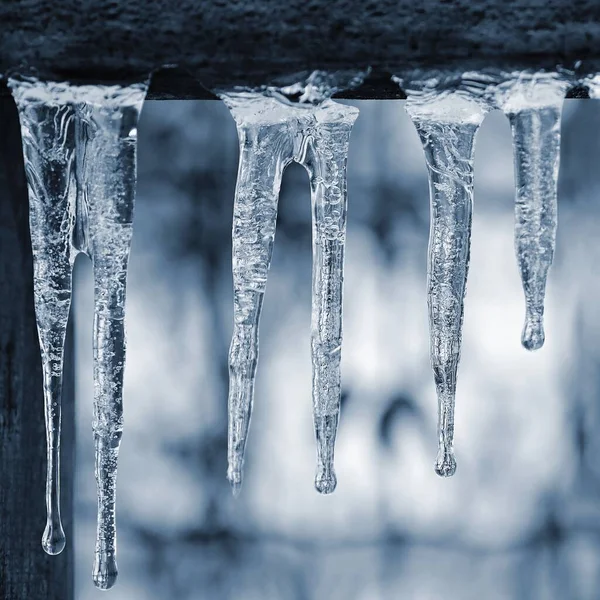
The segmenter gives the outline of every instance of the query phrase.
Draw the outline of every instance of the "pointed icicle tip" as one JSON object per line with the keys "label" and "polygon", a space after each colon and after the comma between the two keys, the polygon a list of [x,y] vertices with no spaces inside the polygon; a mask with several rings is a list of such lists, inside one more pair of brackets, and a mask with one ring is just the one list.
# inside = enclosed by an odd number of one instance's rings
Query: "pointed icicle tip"
{"label": "pointed icicle tip", "polygon": [[232,495],[236,498],[240,496],[242,485],[242,470],[230,470],[228,473],[227,478],[231,486]]}
{"label": "pointed icicle tip", "polygon": [[435,464],[435,472],[441,477],[450,477],[454,475],[457,467],[453,449],[440,446]]}
{"label": "pointed icicle tip", "polygon": [[49,521],[46,525],[42,539],[42,546],[45,552],[50,555],[58,555],[63,551],[66,545],[66,537],[60,521],[57,523],[53,523]]}
{"label": "pointed icicle tip", "polygon": [[114,554],[109,555],[104,554],[99,556],[94,564],[93,578],[94,584],[98,589],[105,591],[112,588],[116,583],[118,575],[118,570],[116,560]]}

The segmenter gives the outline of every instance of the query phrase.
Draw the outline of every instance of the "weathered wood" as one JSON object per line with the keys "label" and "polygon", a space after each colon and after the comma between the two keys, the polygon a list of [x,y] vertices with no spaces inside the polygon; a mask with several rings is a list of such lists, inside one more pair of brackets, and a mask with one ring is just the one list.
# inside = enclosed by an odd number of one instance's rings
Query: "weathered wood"
{"label": "weathered wood", "polygon": [[16,70],[46,77],[92,81],[129,79],[170,64],[180,67],[158,76],[149,97],[212,97],[197,82],[206,86],[263,84],[300,71],[373,68],[373,78],[355,94],[359,97],[398,97],[398,88],[390,84],[389,73],[401,73],[413,69],[440,69],[448,71],[494,67],[513,70],[526,67],[555,68],[559,63],[571,69],[579,60],[582,72],[596,71],[600,65],[600,3],[596,0],[379,0],[246,0],[175,1],[169,0],[63,0],[54,3],[43,0],[8,0],[0,3],[0,73],[6,74]]}
{"label": "weathered wood", "polygon": [[8,600],[73,600],[73,548],[72,541],[74,437],[73,372],[71,347],[67,350],[63,405],[62,461],[62,512],[68,543],[62,554],[54,557],[46,555],[41,546],[41,537],[45,523],[46,448],[40,355],[34,316],[31,244],[29,238],[28,205],[17,110],[11,98],[0,98],[0,598]]}

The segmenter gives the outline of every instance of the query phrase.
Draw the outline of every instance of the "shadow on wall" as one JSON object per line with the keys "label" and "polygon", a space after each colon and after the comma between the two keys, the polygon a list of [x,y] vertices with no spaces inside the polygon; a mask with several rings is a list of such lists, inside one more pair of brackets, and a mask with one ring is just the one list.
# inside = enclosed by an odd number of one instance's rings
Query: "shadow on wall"
{"label": "shadow on wall", "polygon": [[[457,401],[456,444],[459,467],[456,477],[444,481],[434,474],[436,399],[429,363],[425,277],[429,209],[425,166],[419,140],[399,101],[356,102],[361,112],[353,133],[349,163],[349,218],[345,282],[344,399],[336,455],[338,490],[328,498],[313,491],[315,460],[310,391],[310,197],[306,173],[292,166],[284,177],[274,255],[261,326],[261,355],[243,493],[235,502],[226,481],[227,354],[232,316],[230,231],[237,162],[235,125],[224,105],[214,102],[147,102],[140,125],[138,198],[128,300],[129,347],[126,380],[125,430],[119,468],[118,512],[120,581],[110,596],[115,600],[186,599],[467,599],[596,598],[600,575],[600,475],[597,463],[600,417],[600,324],[595,299],[600,292],[598,265],[600,117],[596,101],[570,101],[564,115],[558,248],[547,301],[547,346],[531,355],[519,346],[524,307],[512,242],[513,172],[509,125],[499,113],[489,114],[478,137],[472,255]],[[93,291],[88,265],[77,267],[78,469],[76,493],[77,599],[99,598],[89,576],[95,528],[95,486],[93,477],[91,328]]]}

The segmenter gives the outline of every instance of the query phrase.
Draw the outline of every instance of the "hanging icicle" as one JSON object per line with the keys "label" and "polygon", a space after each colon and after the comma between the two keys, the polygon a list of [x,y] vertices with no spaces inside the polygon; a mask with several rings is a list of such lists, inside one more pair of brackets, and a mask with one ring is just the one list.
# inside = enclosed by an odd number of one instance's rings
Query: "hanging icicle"
{"label": "hanging icicle", "polygon": [[60,518],[59,479],[60,405],[64,343],[71,299],[71,275],[73,262],[79,251],[89,256],[93,263],[95,296],[94,337],[94,431],[98,496],[98,522],[93,580],[100,589],[112,588],[117,578],[115,511],[115,491],[117,460],[122,432],[122,397],[125,344],[124,322],[126,274],[131,238],[136,175],[136,128],[147,85],[115,86],[81,86],[10,79],[9,84],[19,109],[30,204],[30,223],[34,263],[34,283],[35,305],[43,368],[48,450],[47,523],[43,539],[44,550],[55,555],[64,549],[65,540]]}
{"label": "hanging icicle", "polygon": [[34,299],[42,361],[47,441],[47,471],[46,494],[47,520],[42,542],[45,551],[50,554],[58,554],[65,548],[65,538],[60,515],[60,452],[61,398],[64,346],[71,299],[71,281],[72,251],[69,233],[71,228],[70,199],[71,168],[75,149],[72,107],[52,100],[52,91],[39,84],[19,83],[10,81],[19,108],[26,173],[29,188],[30,206],[30,226],[34,265]]}
{"label": "hanging icicle", "polygon": [[526,306],[525,322],[522,334],[522,345],[529,350],[536,350],[543,346],[545,339],[543,323],[545,290],[548,273],[554,257],[557,223],[557,198],[560,151],[560,127],[562,107],[568,84],[564,77],[551,73],[516,73],[493,89],[493,101],[509,118],[513,137],[516,187],[515,210],[515,249],[524,291]]}
{"label": "hanging icicle", "polygon": [[457,370],[460,356],[463,316],[463,305],[469,261],[473,191],[473,159],[475,135],[485,115],[486,105],[466,91],[429,91],[409,94],[406,109],[415,124],[423,145],[429,174],[431,214],[428,266],[428,296],[431,358],[438,398],[438,425],[439,447],[435,468],[439,476],[452,476],[456,469],[453,446],[454,430],[454,412]]}
{"label": "hanging icicle", "polygon": [[240,146],[239,170],[235,195],[232,233],[233,253],[234,309],[234,327],[229,356],[229,369],[230,377],[228,406],[229,422],[228,445],[228,478],[235,495],[241,488],[244,453],[253,404],[254,388],[258,357],[258,327],[274,241],[279,190],[284,167],[294,159],[294,123],[283,106],[273,99],[251,94],[222,96],[236,120]]}
{"label": "hanging icicle", "polygon": [[[234,329],[229,358],[230,379],[229,414],[228,477],[235,495],[240,490],[246,441],[252,409],[258,353],[258,327],[274,240],[279,190],[283,171],[290,162],[297,161],[308,170],[311,184],[313,224],[312,362],[313,366],[313,407],[318,461],[315,488],[322,493],[331,493],[337,487],[333,463],[341,393],[340,368],[342,332],[342,291],[346,212],[346,163],[350,132],[358,113],[357,109],[326,100],[316,105],[294,105],[285,103],[285,95],[268,90],[267,94],[246,92],[221,94],[236,120],[240,144],[240,159],[234,207],[233,235]],[[290,87],[287,92],[296,94]]]}
{"label": "hanging icicle", "polygon": [[328,101],[314,111],[314,123],[310,123],[303,132],[303,151],[298,161],[309,171],[312,201],[313,278],[312,289],[312,314],[311,329],[313,409],[318,461],[315,487],[320,493],[327,494],[334,491],[337,483],[334,467],[334,447],[339,417],[341,388],[342,303],[345,239],[347,210],[346,171],[350,134],[358,113],[357,109]]}

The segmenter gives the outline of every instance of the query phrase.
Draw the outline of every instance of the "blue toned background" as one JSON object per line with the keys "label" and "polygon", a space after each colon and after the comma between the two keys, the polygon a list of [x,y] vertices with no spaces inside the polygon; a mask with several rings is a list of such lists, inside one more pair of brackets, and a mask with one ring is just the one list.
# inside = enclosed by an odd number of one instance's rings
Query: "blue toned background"
{"label": "blue toned background", "polygon": [[[597,599],[600,586],[600,317],[598,313],[600,246],[600,110],[597,101],[567,101],[564,112],[557,253],[548,288],[545,348],[532,355],[519,346],[524,306],[513,248],[513,169],[509,125],[500,113],[489,114],[478,136],[472,251],[456,412],[457,475],[442,481],[432,470],[437,447],[435,390],[429,364],[425,281],[429,215],[426,171],[420,143],[400,101],[356,102],[361,112],[352,137],[348,171],[349,209],[345,283],[343,368],[344,398],[336,452],[337,492],[326,498],[314,492],[315,449],[310,396],[310,330],[311,240],[308,176],[300,166],[290,166],[284,177],[274,255],[261,324],[261,354],[242,496],[232,499],[226,479],[227,353],[232,323],[231,220],[238,152],[235,126],[225,106],[216,102],[147,102],[139,125],[139,182],[127,308],[129,344],[125,391],[125,426],[118,477],[119,584],[109,593],[112,600],[214,599],[277,600]],[[86,600],[102,597],[91,582],[96,512],[92,430],[92,282],[89,264],[81,260],[76,267],[77,385],[76,598]]]}

